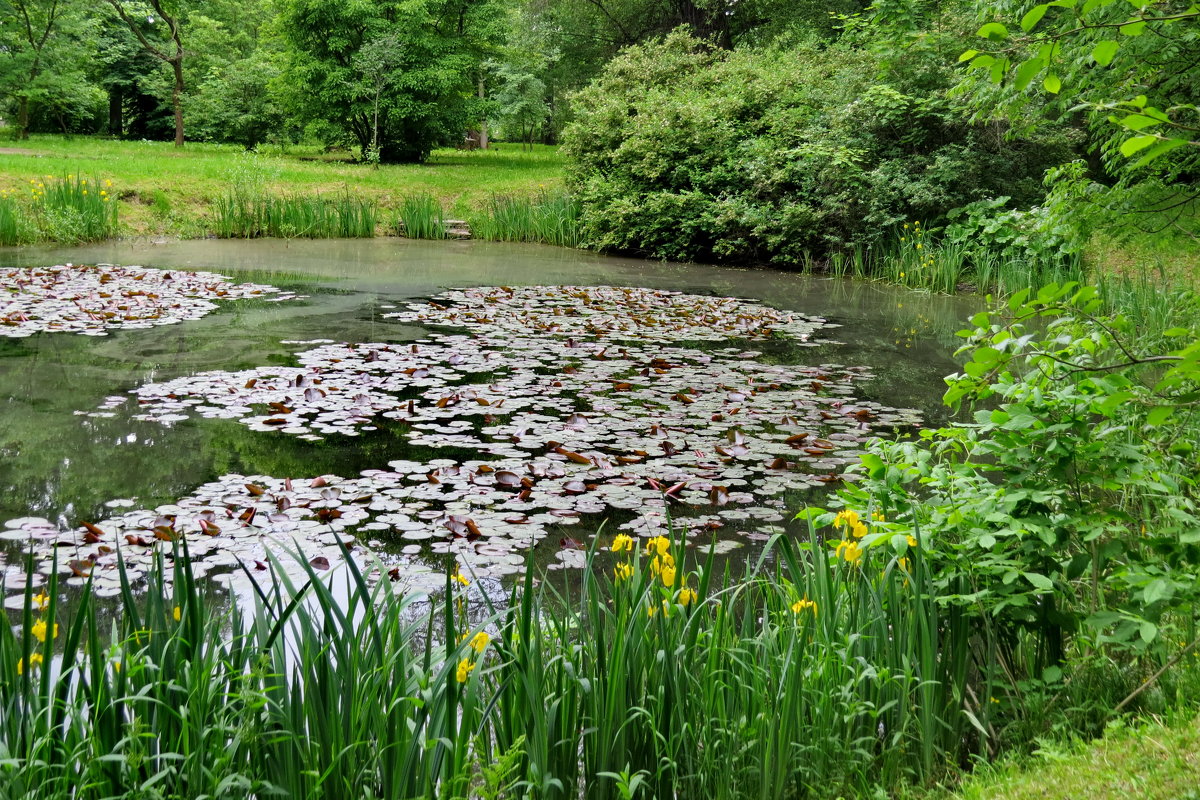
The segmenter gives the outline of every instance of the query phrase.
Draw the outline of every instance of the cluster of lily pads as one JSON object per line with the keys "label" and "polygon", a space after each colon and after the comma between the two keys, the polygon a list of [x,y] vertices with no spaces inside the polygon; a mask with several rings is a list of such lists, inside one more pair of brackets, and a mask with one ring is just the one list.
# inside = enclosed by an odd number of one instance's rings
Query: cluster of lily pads
{"label": "cluster of lily pads", "polygon": [[203,317],[217,308],[212,300],[230,300],[257,297],[274,301],[293,299],[295,295],[270,286],[250,283],[234,284],[227,276],[206,272],[174,270],[170,271],[133,266],[98,265],[92,266],[66,264],[48,267],[0,269],[0,335],[12,338],[27,337],[39,332],[68,332],[101,337],[111,329],[144,328]]}
{"label": "cluster of lily pads", "polygon": [[[171,424],[193,416],[232,419],[259,431],[309,438],[358,435],[383,425],[400,426],[411,444],[445,449],[448,457],[422,462],[399,460],[350,478],[329,475],[302,480],[265,476],[228,475],[173,505],[127,512],[65,533],[40,520],[10,521],[8,538],[27,538],[46,573],[56,544],[60,568],[78,582],[91,575],[102,591],[116,592],[117,552],[139,576],[156,553],[184,539],[201,572],[265,568],[270,553],[293,541],[313,565],[323,569],[342,557],[339,539],[381,578],[406,586],[443,580],[437,563],[453,553],[462,572],[501,577],[521,570],[527,549],[546,539],[556,546],[553,566],[582,566],[584,543],[566,534],[570,525],[613,517],[612,531],[652,538],[674,527],[676,535],[719,537],[728,548],[765,535],[783,523],[784,493],[839,482],[869,435],[918,422],[917,413],[853,399],[854,384],[870,376],[863,367],[766,364],[746,341],[807,345],[826,322],[747,301],[634,288],[567,286],[454,290],[387,316],[439,329],[420,341],[400,343],[299,342],[298,366],[207,372],[134,389],[139,418]],[[120,398],[113,398],[97,414],[110,414]]]}

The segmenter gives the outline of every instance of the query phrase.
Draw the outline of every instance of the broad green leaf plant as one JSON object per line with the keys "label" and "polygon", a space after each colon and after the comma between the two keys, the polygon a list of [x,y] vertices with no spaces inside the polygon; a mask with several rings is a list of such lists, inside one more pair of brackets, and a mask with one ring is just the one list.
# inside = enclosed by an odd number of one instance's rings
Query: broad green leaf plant
{"label": "broad green leaf plant", "polygon": [[1175,0],[1056,0],[1024,8],[1021,4],[991,3],[987,8],[991,16],[1002,18],[984,23],[977,31],[981,44],[960,54],[960,60],[995,84],[1007,83],[1018,95],[1032,87],[1039,87],[1049,95],[1061,95],[1063,111],[1089,109],[1120,128],[1119,152],[1137,168],[1179,148],[1200,148],[1200,112],[1194,102],[1194,63],[1191,57],[1200,41],[1200,4]]}
{"label": "broad green leaf plant", "polygon": [[[1070,283],[1016,293],[1001,311],[976,314],[965,337],[963,373],[947,377],[946,403],[964,408],[969,420],[922,432],[914,441],[875,441],[862,460],[863,477],[841,496],[848,507],[875,509],[919,538],[942,602],[973,612],[978,632],[1009,676],[1057,674],[1073,654],[1100,652],[1119,661],[1148,657],[1166,661],[1178,646],[1195,649],[1197,604],[1200,599],[1200,517],[1197,512],[1197,447],[1200,443],[1200,340],[1195,329],[1174,327],[1152,342],[1136,340],[1129,319],[1102,314],[1097,290]],[[1194,295],[1180,295],[1179,303],[1198,303]]]}

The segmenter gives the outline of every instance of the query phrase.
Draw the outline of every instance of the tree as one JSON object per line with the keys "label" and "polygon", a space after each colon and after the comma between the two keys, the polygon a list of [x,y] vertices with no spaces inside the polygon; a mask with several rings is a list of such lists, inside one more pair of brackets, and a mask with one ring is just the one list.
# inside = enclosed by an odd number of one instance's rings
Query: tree
{"label": "tree", "polygon": [[[184,80],[183,65],[185,53],[182,41],[181,27],[177,16],[173,16],[165,10],[163,0],[149,0],[151,7],[160,21],[166,25],[170,44],[152,41],[143,28],[140,16],[136,19],[130,16],[125,0],[107,0],[140,43],[147,53],[171,67],[174,79],[172,98],[175,126],[175,146],[181,149],[184,145],[184,122],[182,108],[182,101],[184,90]],[[146,18],[149,25],[156,25],[156,20],[152,15]]]}
{"label": "tree", "polygon": [[986,22],[976,34],[987,43],[963,53],[960,59],[998,85],[1008,80],[1013,91],[1021,94],[1037,82],[1049,96],[1064,95],[1064,103],[1081,104],[1131,135],[1121,137],[1119,151],[1128,158],[1140,153],[1139,166],[1182,147],[1200,148],[1200,110],[1193,101],[1200,89],[1200,63],[1194,58],[1200,42],[1200,5],[1176,0],[1131,0],[1126,4],[1111,0],[1056,0],[1031,6],[1013,31],[1001,21]]}
{"label": "tree", "polygon": [[475,80],[482,57],[498,29],[494,22],[500,8],[490,0],[286,0],[281,11],[280,30],[288,49],[284,83],[289,89],[293,114],[337,127],[358,144],[364,155],[376,153],[381,161],[424,161],[435,145],[460,141],[468,125],[479,117]]}
{"label": "tree", "polygon": [[1178,0],[1057,0],[1025,7],[982,2],[979,13],[986,22],[977,30],[978,45],[959,56],[968,66],[963,86],[977,115],[1004,119],[1015,126],[1070,125],[1076,119],[1087,137],[1085,145],[1091,156],[1086,169],[1075,167],[1060,170],[1049,208],[1071,216],[1079,226],[1102,227],[1110,233],[1156,232],[1173,227],[1194,235],[1200,194],[1195,185],[1200,169],[1200,112],[1194,100],[1200,95],[1200,5]]}
{"label": "tree", "polygon": [[23,140],[29,137],[30,101],[55,94],[55,90],[73,92],[77,87],[71,86],[68,73],[73,71],[64,62],[62,27],[72,11],[65,0],[5,0],[0,5],[0,51],[4,56],[2,82],[5,93],[17,102],[17,136]]}
{"label": "tree", "polygon": [[547,90],[546,85],[537,75],[539,65],[531,64],[523,65],[511,62],[495,65],[495,70],[501,82],[495,100],[497,115],[505,137],[510,140],[515,138],[531,148],[539,127],[548,119],[550,108],[546,100]]}

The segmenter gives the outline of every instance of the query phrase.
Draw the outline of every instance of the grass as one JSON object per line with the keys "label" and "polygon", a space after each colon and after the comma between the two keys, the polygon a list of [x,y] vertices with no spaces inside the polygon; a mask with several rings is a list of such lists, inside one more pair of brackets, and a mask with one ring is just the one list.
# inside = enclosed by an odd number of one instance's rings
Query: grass
{"label": "grass", "polygon": [[375,236],[377,211],[374,202],[346,194],[334,197],[308,196],[275,196],[261,192],[236,190],[215,201],[213,231],[218,238],[254,238],[264,236],[286,238],[368,238]]}
{"label": "grass", "polygon": [[469,220],[473,236],[486,240],[545,243],[568,247],[577,247],[581,239],[580,219],[581,205],[564,191],[549,192],[542,190],[532,197],[493,195],[480,213]]}
{"label": "grass", "polygon": [[984,768],[955,791],[930,795],[941,800],[1075,800],[1083,796],[1093,800],[1198,800],[1200,792],[1200,716],[1168,723],[1148,722],[1138,725],[1116,724],[1102,739],[1088,743],[1078,742],[1059,746],[1046,742],[1034,757],[1009,761],[998,766]]}
{"label": "grass", "polygon": [[0,189],[0,245],[17,245],[49,240],[71,244],[104,240],[115,236],[118,230],[118,205],[111,193],[113,183],[70,174],[61,178],[30,179],[23,190]]}
{"label": "grass", "polygon": [[0,627],[0,795],[48,798],[281,796],[294,798],[523,796],[534,798],[606,798],[644,797],[777,798],[830,796],[934,777],[963,755],[965,721],[956,709],[961,697],[966,641],[935,603],[916,551],[904,565],[897,558],[850,563],[822,543],[799,549],[777,539],[768,558],[738,576],[714,575],[710,558],[698,566],[667,539],[650,541],[645,555],[616,541],[613,553],[593,549],[578,589],[559,595],[529,575],[500,609],[487,604],[462,575],[447,573],[445,593],[429,599],[396,596],[387,582],[371,587],[352,569],[344,592],[302,560],[304,584],[260,589],[256,609],[216,614],[188,573],[186,551],[174,558],[174,589],[154,585],[140,598],[124,587],[124,611],[111,635],[103,631],[94,604],[86,593],[72,619],[60,618],[56,573],[42,596],[28,590],[17,628]]}
{"label": "grass", "polygon": [[395,227],[398,233],[408,238],[423,239],[442,239],[446,237],[445,213],[439,201],[430,194],[422,193],[406,197],[400,202]]}
{"label": "grass", "polygon": [[538,145],[531,152],[505,144],[487,151],[436,150],[425,165],[384,165],[377,169],[347,161],[348,154],[326,154],[312,148],[269,149],[255,156],[236,146],[190,143],[180,152],[169,142],[127,142],[100,138],[35,135],[21,147],[34,155],[0,152],[0,190],[26,192],[30,180],[56,179],[72,174],[111,180],[116,188],[124,235],[207,236],[213,223],[213,205],[228,193],[233,183],[244,182],[248,175],[269,195],[337,197],[348,191],[358,198],[373,200],[383,211],[396,212],[403,197],[428,193],[460,219],[485,205],[493,194],[529,196],[561,186],[563,167],[556,148]]}

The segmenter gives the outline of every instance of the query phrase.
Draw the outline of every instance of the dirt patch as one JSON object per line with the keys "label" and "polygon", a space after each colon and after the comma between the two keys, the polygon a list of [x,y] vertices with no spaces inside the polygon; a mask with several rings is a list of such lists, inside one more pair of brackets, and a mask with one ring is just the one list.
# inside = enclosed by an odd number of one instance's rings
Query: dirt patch
{"label": "dirt patch", "polygon": [[0,155],[16,155],[39,156],[44,155],[42,153],[24,148],[0,147]]}

